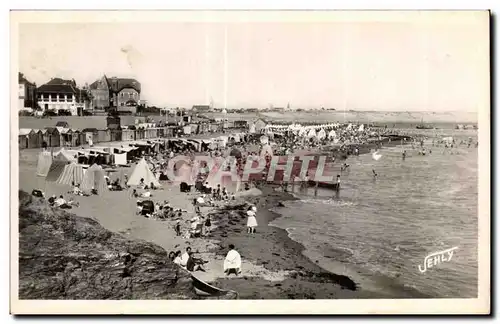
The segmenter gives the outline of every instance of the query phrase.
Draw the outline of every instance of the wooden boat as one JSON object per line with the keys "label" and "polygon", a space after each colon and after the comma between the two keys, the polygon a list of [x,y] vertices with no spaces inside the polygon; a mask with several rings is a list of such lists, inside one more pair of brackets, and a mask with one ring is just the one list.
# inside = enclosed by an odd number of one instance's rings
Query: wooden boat
{"label": "wooden boat", "polygon": [[420,124],[416,126],[416,129],[433,129],[433,127],[428,125],[425,125],[423,122],[423,117]]}
{"label": "wooden boat", "polygon": [[235,299],[237,299],[237,295],[238,296],[236,292],[231,290],[223,290],[209,284],[197,278],[193,275],[192,274],[193,285],[195,289],[197,295],[205,297],[217,297],[229,295]]}
{"label": "wooden boat", "polygon": [[[338,183],[326,182],[321,182],[321,181],[318,183],[318,187],[321,188],[329,189],[334,190],[338,190],[339,188],[339,187]],[[311,187],[315,187],[316,185],[316,181],[312,180],[310,180],[309,179],[308,184]]]}

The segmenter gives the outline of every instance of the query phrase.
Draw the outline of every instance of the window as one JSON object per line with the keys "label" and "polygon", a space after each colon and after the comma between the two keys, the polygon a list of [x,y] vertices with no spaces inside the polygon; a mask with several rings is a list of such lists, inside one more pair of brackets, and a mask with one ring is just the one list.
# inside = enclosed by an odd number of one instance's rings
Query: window
{"label": "window", "polygon": [[121,106],[124,106],[124,103],[122,101]]}

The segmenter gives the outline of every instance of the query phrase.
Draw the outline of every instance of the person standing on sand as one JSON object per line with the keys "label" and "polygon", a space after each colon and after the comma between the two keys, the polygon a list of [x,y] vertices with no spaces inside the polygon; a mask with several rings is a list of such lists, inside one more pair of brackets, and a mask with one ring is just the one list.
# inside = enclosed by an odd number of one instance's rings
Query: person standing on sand
{"label": "person standing on sand", "polygon": [[248,219],[247,220],[247,233],[254,233],[256,232],[255,229],[258,225],[256,218],[256,210],[257,210],[255,206],[249,208],[247,212]]}
{"label": "person standing on sand", "polygon": [[181,229],[180,220],[177,220],[175,225],[174,227],[176,234],[176,236],[181,236]]}
{"label": "person standing on sand", "polygon": [[241,257],[239,253],[235,250],[235,246],[231,243],[229,246],[229,251],[226,256],[223,267],[225,275],[228,275],[234,272],[236,276],[237,275],[241,273]]}

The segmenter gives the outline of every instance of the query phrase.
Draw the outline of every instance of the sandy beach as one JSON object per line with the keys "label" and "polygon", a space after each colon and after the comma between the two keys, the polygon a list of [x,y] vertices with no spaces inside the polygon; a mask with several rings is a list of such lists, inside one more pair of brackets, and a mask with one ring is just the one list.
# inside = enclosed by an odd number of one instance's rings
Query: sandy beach
{"label": "sandy beach", "polygon": [[[118,192],[105,192],[98,196],[82,197],[69,194],[71,188],[46,181],[35,174],[38,150],[22,150],[20,154],[20,189],[30,193],[35,187],[43,190],[47,196],[61,194],[80,203],[79,207],[74,207],[70,212],[80,216],[95,219],[107,229],[133,239],[142,239],[156,244],[168,251],[184,250],[188,245],[197,253],[197,257],[209,262],[205,264],[206,272],[196,272],[195,276],[202,280],[212,283],[221,288],[238,291],[240,298],[343,298],[362,297],[363,293],[356,290],[356,285],[349,278],[328,273],[302,255],[303,246],[288,238],[286,231],[267,225],[279,215],[268,210],[285,200],[294,199],[290,194],[274,190],[271,186],[251,190],[251,194],[238,195],[235,201],[221,203],[216,207],[202,207],[203,215],[211,214],[213,229],[208,237],[187,239],[175,235],[174,220],[159,221],[136,215],[136,200],[131,195],[131,190]],[[195,193],[181,193],[178,186],[164,181],[162,190],[153,191],[152,201],[168,201],[175,209],[179,208],[185,211],[181,224],[184,232],[187,228],[188,222],[195,214],[192,203]],[[226,278],[223,272],[223,260],[231,242],[242,255],[242,275]],[[255,234],[246,234],[246,217],[241,209],[249,201],[259,209],[256,216],[259,226]],[[123,172],[131,174],[133,166]]]}
{"label": "sandy beach", "polygon": [[[280,202],[293,199],[292,195],[271,184],[267,184],[247,192],[241,192],[236,195],[236,200],[228,202],[219,202],[213,207],[202,207],[202,215],[211,215],[212,223],[211,233],[205,237],[188,239],[176,235],[174,228],[175,220],[155,220],[136,215],[136,200],[132,195],[132,189],[119,192],[108,191],[96,196],[85,197],[69,195],[70,187],[57,184],[36,176],[36,166],[39,149],[20,150],[20,189],[29,192],[35,188],[43,190],[46,196],[63,194],[66,199],[71,198],[78,202],[79,206],[69,211],[79,216],[91,218],[97,221],[107,229],[133,239],[141,239],[157,244],[169,252],[179,250],[184,252],[186,247],[190,246],[198,258],[208,261],[204,266],[206,272],[197,271],[194,275],[198,278],[223,289],[238,291],[239,298],[261,299],[356,298],[367,298],[382,297],[378,291],[376,295],[367,291],[362,291],[356,283],[346,276],[331,273],[320,267],[317,260],[312,260],[302,254],[304,246],[290,239],[286,230],[267,225],[280,215],[270,210],[280,206]],[[178,185],[162,181],[162,189],[153,191],[152,201],[168,201],[174,209],[180,209],[184,211],[181,224],[183,234],[188,228],[190,219],[196,215],[192,201],[198,195],[194,192],[181,193]],[[226,277],[223,271],[223,263],[229,244],[233,244],[242,257],[242,273],[238,276]],[[258,211],[256,217],[259,225],[255,234],[247,234],[246,229],[246,216],[243,209],[249,204],[255,205]],[[368,153],[371,149],[377,147],[376,143],[360,145],[360,153]],[[117,174],[131,174],[135,165],[118,169]],[[312,153],[310,149],[295,154]],[[392,142],[385,145],[397,145],[397,142]]]}

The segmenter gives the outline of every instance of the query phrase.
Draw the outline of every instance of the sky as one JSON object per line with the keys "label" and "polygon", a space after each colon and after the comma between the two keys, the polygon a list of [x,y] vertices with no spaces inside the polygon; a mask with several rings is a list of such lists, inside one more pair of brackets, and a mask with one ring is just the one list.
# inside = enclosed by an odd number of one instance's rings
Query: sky
{"label": "sky", "polygon": [[19,69],[29,80],[41,85],[54,77],[73,78],[80,85],[92,83],[103,75],[136,78],[142,85],[141,99],[147,100],[149,105],[168,107],[186,107],[213,102],[216,107],[239,108],[267,108],[271,106],[313,109],[322,107],[340,109],[394,111],[477,111],[489,93],[489,45],[488,26],[483,19],[467,19],[450,23],[426,19],[409,21],[319,22],[238,22],[214,23],[192,22],[76,23],[24,23],[19,26]]}

